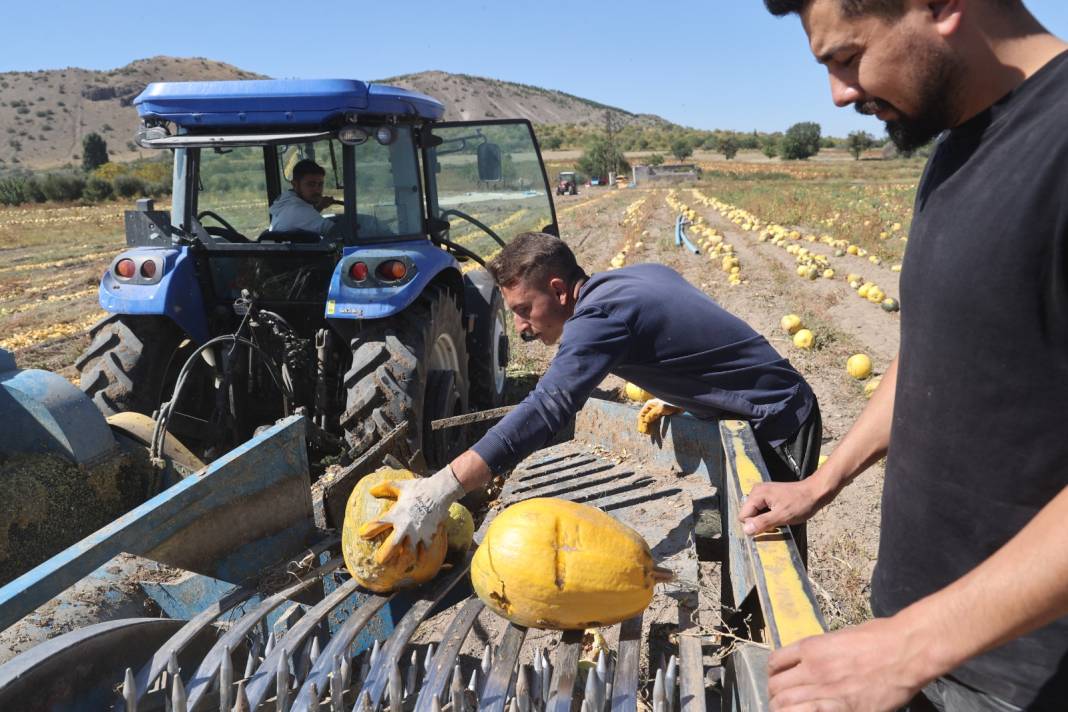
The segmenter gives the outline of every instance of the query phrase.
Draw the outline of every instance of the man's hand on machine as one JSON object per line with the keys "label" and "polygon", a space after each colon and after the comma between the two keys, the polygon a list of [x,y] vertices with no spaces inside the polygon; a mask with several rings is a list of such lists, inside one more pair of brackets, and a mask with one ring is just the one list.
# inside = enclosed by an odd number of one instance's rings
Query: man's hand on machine
{"label": "man's hand on machine", "polygon": [[681,407],[674,406],[658,398],[653,398],[645,402],[639,412],[637,420],[637,432],[644,434],[650,434],[653,430],[654,426],[662,417],[679,413],[683,411]]}
{"label": "man's hand on machine", "polygon": [[376,562],[383,563],[389,561],[404,546],[417,547],[421,544],[425,547],[429,546],[439,525],[446,516],[450,505],[464,495],[465,491],[452,472],[450,465],[430,477],[408,480],[383,482],[369,491],[375,497],[396,499],[396,501],[379,519],[365,523],[359,530],[359,535],[365,539],[371,539],[391,529],[393,533],[378,549],[375,554]]}
{"label": "man's hand on machine", "polygon": [[833,493],[826,493],[822,487],[822,480],[815,477],[811,477],[795,482],[765,482],[755,485],[743,502],[739,515],[744,533],[748,535],[756,535],[782,526],[800,524],[808,520],[820,509],[833,498]]}

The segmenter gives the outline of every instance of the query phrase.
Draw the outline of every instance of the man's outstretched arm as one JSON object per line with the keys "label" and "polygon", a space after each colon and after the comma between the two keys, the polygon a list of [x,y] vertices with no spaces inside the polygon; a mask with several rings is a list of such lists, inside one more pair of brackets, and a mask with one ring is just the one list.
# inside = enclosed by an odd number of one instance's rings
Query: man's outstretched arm
{"label": "man's outstretched arm", "polygon": [[809,477],[796,483],[763,483],[753,488],[740,510],[739,516],[746,534],[757,534],[780,526],[803,523],[834,498],[840,490],[866,469],[885,455],[889,445],[895,393],[898,361],[896,356],[884,374],[880,384],[867,406],[825,464]]}
{"label": "man's outstretched arm", "polygon": [[401,481],[371,494],[396,497],[396,503],[376,521],[366,523],[359,533],[366,538],[373,538],[390,529],[395,531],[375,552],[379,562],[388,560],[407,539],[412,545],[428,545],[452,502],[459,500],[464,494],[488,483],[493,474],[505,472],[549,440],[582,406],[594,388],[619,360],[627,347],[629,335],[626,325],[596,309],[587,314],[574,317],[567,327],[558,352],[536,387],[519,406],[496,425],[477,443],[432,477]]}
{"label": "man's outstretched arm", "polygon": [[818,709],[896,710],[933,679],[949,672],[971,658],[1068,615],[1068,515],[1068,487],[1064,488],[1013,538],[978,567],[945,588],[909,606],[891,618],[880,619],[830,634],[809,638],[772,653],[769,662],[769,692],[772,710],[779,712]]}

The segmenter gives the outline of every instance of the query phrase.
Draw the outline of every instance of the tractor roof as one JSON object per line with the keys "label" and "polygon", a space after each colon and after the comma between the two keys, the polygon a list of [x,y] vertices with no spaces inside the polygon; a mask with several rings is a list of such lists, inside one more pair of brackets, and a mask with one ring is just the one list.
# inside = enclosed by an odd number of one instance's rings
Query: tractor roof
{"label": "tractor roof", "polygon": [[404,116],[432,121],[440,119],[444,112],[443,104],[429,96],[395,87],[344,79],[323,79],[319,80],[259,80],[150,83],[134,101],[141,117],[171,121],[184,128],[233,127],[325,126],[335,122],[348,112],[363,116]]}

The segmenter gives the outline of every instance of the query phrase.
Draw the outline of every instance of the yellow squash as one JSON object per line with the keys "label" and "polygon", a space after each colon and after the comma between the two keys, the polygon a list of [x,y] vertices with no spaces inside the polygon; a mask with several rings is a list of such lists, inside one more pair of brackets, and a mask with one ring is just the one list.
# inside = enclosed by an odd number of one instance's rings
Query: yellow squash
{"label": "yellow squash", "polygon": [[629,400],[640,403],[644,403],[654,397],[651,393],[632,383],[626,382],[624,389],[624,394]]}
{"label": "yellow squash", "polygon": [[869,356],[862,353],[851,355],[847,361],[847,371],[854,379],[863,380],[869,377],[872,372],[872,362]]}
{"label": "yellow squash", "polygon": [[342,531],[342,551],[347,568],[352,576],[364,587],[374,592],[387,592],[424,583],[434,577],[440,569],[447,552],[447,538],[445,524],[440,525],[429,547],[416,551],[407,544],[388,562],[379,564],[375,558],[375,551],[392,534],[392,530],[370,539],[363,539],[358,532],[363,524],[376,520],[394,503],[394,499],[374,496],[371,492],[375,487],[389,481],[414,479],[416,475],[406,470],[383,468],[364,477],[353,490],[347,502]]}
{"label": "yellow squash", "polygon": [[596,508],[559,499],[537,498],[514,504],[495,517],[472,560],[471,577],[476,594],[493,610],[518,625],[567,630],[590,628],[617,623],[643,611],[651,601],[655,582],[670,579],[670,572],[655,566],[648,544],[637,532]]}
{"label": "yellow squash", "polygon": [[474,528],[473,516],[467,508],[458,502],[454,502],[449,508],[445,521],[449,551],[466,552],[473,542]]}
{"label": "yellow squash", "polygon": [[780,322],[781,328],[788,334],[792,336],[803,327],[800,317],[795,314],[788,314],[783,316]]}
{"label": "yellow squash", "polygon": [[808,329],[802,328],[793,335],[793,342],[796,347],[807,350],[812,348],[815,338],[813,333]]}

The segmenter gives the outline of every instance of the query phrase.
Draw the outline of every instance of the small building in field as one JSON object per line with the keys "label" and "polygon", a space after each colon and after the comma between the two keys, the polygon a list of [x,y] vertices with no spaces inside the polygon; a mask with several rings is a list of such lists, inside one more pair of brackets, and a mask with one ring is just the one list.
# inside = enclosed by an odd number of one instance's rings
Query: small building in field
{"label": "small building in field", "polygon": [[696,180],[701,172],[700,166],[690,163],[676,163],[674,164],[663,164],[658,166],[642,165],[634,165],[633,170],[633,184],[640,184],[648,182],[678,182]]}

